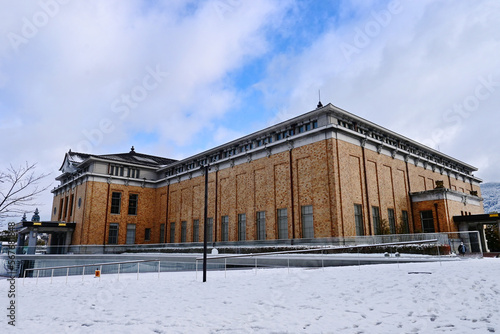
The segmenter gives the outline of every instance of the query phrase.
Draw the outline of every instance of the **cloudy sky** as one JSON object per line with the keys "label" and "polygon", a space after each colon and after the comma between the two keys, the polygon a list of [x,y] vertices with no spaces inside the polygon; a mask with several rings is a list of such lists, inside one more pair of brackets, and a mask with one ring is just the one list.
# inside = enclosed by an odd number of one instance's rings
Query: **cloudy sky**
{"label": "cloudy sky", "polygon": [[[53,187],[65,153],[69,150],[98,154],[128,152],[133,144],[138,152],[180,159],[315,108],[320,90],[323,104],[330,103],[478,167],[476,175],[486,181],[500,181],[500,144],[497,127],[500,123],[500,4],[497,0],[473,1],[368,1],[218,0],[196,1],[181,0],[119,1],[40,0],[36,1],[0,0],[0,171],[28,162],[38,162],[38,173],[52,173],[45,181]],[[39,198],[42,219],[50,219],[52,195],[48,192]]]}

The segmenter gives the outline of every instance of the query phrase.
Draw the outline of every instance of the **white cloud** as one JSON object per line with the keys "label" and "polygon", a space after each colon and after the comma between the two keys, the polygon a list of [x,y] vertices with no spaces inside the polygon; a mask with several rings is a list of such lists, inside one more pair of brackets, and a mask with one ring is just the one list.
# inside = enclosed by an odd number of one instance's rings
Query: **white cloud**
{"label": "white cloud", "polygon": [[[494,81],[500,83],[500,32],[497,28],[500,23],[500,7],[496,1],[469,2],[465,1],[421,2],[401,2],[401,11],[393,15],[386,26],[380,25],[378,34],[368,37],[368,42],[356,44],[358,31],[366,32],[372,22],[377,22],[373,14],[388,9],[385,3],[359,12],[356,20],[334,27],[318,38],[308,50],[296,55],[278,54],[268,67],[268,76],[259,85],[271,106],[282,106],[278,119],[286,118],[315,108],[317,92],[320,88],[323,103],[329,102],[416,140],[425,142],[471,164],[487,166],[477,174],[488,180],[500,179],[498,171],[482,163],[485,157],[491,154],[490,149],[477,149],[498,143],[491,141],[483,127],[500,122],[500,113],[496,110],[500,97],[500,85],[492,90],[486,99],[482,99],[476,108],[465,117],[460,116],[460,122],[450,122],[450,108],[466,102],[468,97],[473,96],[480,80],[492,76]],[[357,46],[357,52],[346,58],[341,48],[342,42]]]}
{"label": "white cloud", "polygon": [[[194,136],[204,128],[213,127],[212,122],[221,117],[234,105],[237,99],[234,87],[226,86],[225,79],[228,73],[267,51],[266,25],[282,15],[283,2],[251,1],[165,1],[156,3],[111,1],[70,2],[53,7],[55,15],[48,15],[40,4],[45,3],[58,4],[55,0],[47,0],[37,3],[4,2],[0,23],[0,32],[4,41],[0,50],[0,117],[3,135],[10,143],[0,153],[1,169],[9,162],[38,161],[40,171],[56,173],[65,151],[69,149],[85,149],[97,154],[130,149],[132,132],[157,132],[161,142],[182,146],[193,142]],[[132,101],[127,111],[116,109],[116,102],[128,95]],[[51,202],[51,194],[42,198],[47,204],[42,211],[42,218],[48,218]],[[152,70],[164,73],[159,81],[145,78]],[[23,35],[23,26],[34,23],[36,31],[27,36]],[[10,43],[13,32],[21,37],[21,43]],[[33,20],[38,16],[48,16],[47,22]],[[159,155],[169,149],[146,153]],[[144,80],[150,89],[144,90]]]}
{"label": "white cloud", "polygon": [[[455,105],[464,103],[475,91],[480,79],[491,76],[500,83],[500,6],[497,1],[401,1],[401,10],[384,16],[391,9],[386,1],[342,1],[336,17],[324,17],[325,13],[317,13],[323,20],[321,33],[307,31],[307,23],[318,24],[315,17],[303,16],[307,2],[218,0],[208,1],[68,1],[44,22],[15,51],[11,42],[13,34],[21,35],[28,24],[44,18],[42,4],[53,4],[60,0],[24,2],[3,0],[0,15],[0,127],[7,143],[0,152],[0,169],[10,162],[39,161],[40,172],[52,172],[51,180],[55,177],[64,154],[69,149],[85,148],[97,154],[129,150],[135,135],[142,133],[151,134],[158,142],[145,142],[140,152],[180,158],[238,135],[244,135],[254,130],[256,125],[269,124],[316,108],[318,88],[324,104],[329,102],[416,140],[428,142],[446,153],[481,168],[477,175],[488,180],[500,180],[493,155],[500,150],[493,131],[484,129],[499,122],[500,87],[495,87],[487,99],[482,99],[476,108],[464,116],[451,113]],[[265,76],[253,78],[253,82],[243,92],[231,76],[234,71],[242,71],[256,59],[265,62]],[[263,110],[243,129],[220,123],[229,116],[237,117],[250,110]],[[295,36],[304,38],[304,44],[291,46],[278,44]],[[48,218],[52,197],[50,193],[41,200],[48,204],[42,209],[42,218]],[[164,74],[157,82],[145,78],[158,68]],[[347,44],[355,46],[357,51],[347,57],[341,46]],[[249,90],[262,92],[261,100],[251,100]],[[124,108],[117,110],[117,100],[124,107],[124,99],[130,99],[127,114]],[[363,43],[358,31],[368,34]],[[248,110],[246,103],[259,104]]]}

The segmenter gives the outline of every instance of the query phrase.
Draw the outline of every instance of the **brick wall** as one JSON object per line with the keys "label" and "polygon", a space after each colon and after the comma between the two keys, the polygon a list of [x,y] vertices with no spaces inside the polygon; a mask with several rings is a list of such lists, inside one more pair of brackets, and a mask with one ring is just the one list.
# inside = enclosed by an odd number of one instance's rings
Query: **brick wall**
{"label": "brick wall", "polygon": [[[437,180],[443,180],[445,187],[468,192],[479,188],[454,177],[449,177],[417,163],[406,162],[399,156],[391,157],[390,152],[377,152],[346,141],[329,138],[295,148],[218,170],[214,169],[209,172],[208,197],[208,217],[214,220],[214,240],[221,241],[221,220],[224,215],[229,217],[229,241],[238,241],[238,214],[246,214],[246,240],[252,240],[257,238],[256,219],[257,212],[264,211],[266,220],[266,239],[278,239],[277,209],[287,209],[288,221],[288,238],[301,238],[303,233],[301,207],[313,205],[314,237],[355,236],[354,204],[362,205],[364,235],[373,234],[372,207],[379,207],[381,220],[388,220],[388,209],[394,209],[396,225],[401,226],[402,211],[408,211],[410,231],[415,224],[419,230],[421,210],[435,210],[434,204],[438,205],[439,230],[444,231],[457,229],[450,220],[462,210],[473,213],[482,213],[482,206],[461,207],[453,201],[430,203],[410,203],[409,193],[434,189]],[[127,224],[136,224],[136,243],[160,243],[160,225],[165,224],[165,242],[171,242],[171,223],[175,223],[174,242],[181,242],[181,222],[186,221],[186,242],[193,242],[193,220],[199,220],[199,242],[203,239],[204,217],[204,176],[197,176],[156,188],[121,185],[112,183],[88,181],[54,197],[53,206],[57,209],[51,220],[58,220],[61,197],[65,201],[74,195],[72,217],[64,216],[77,224],[73,237],[73,244],[102,244],[108,242],[109,224],[119,223],[119,244],[125,244]],[[122,193],[120,214],[110,214],[112,192]],[[128,215],[128,200],[130,194],[138,194],[138,215]],[[151,240],[144,241],[145,228],[151,228]],[[83,205],[76,207],[81,196]]]}

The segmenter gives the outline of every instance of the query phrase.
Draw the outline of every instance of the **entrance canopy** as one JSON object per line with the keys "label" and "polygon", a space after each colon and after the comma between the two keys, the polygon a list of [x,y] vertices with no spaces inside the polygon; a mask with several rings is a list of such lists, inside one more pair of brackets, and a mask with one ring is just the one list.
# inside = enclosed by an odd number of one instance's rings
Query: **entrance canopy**
{"label": "entrance canopy", "polygon": [[483,248],[488,252],[487,242],[484,229],[484,225],[498,225],[500,228],[500,215],[497,213],[493,214],[484,214],[453,216],[453,220],[458,226],[460,231],[476,230],[480,232],[481,241]]}
{"label": "entrance canopy", "polygon": [[473,223],[492,224],[496,224],[500,223],[500,215],[497,213],[493,214],[482,214],[470,215],[458,216],[454,216],[453,219],[456,223]]}
{"label": "entrance canopy", "polygon": [[15,225],[15,229],[18,234],[17,247],[16,254],[35,254],[37,242],[37,237],[39,233],[50,234],[48,249],[47,247],[47,253],[52,254],[62,254],[66,253],[71,242],[72,234],[74,230],[76,223],[70,223],[54,221],[43,222],[37,221],[24,221]]}

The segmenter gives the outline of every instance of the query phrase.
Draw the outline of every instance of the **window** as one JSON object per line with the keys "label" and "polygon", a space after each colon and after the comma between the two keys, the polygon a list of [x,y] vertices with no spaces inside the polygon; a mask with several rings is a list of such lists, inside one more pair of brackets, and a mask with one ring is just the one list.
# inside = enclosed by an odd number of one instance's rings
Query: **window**
{"label": "window", "polygon": [[121,198],[121,193],[119,192],[114,192],[112,193],[111,206],[111,214],[120,214]]}
{"label": "window", "polygon": [[140,176],[140,171],[139,169],[135,169],[129,168],[128,171],[128,175],[126,176],[133,178],[139,178]]}
{"label": "window", "polygon": [[187,230],[187,223],[186,221],[182,221],[181,224],[181,242],[186,242]]}
{"label": "window", "polygon": [[82,203],[82,199],[83,198],[79,197],[78,202],[78,208],[80,208]]}
{"label": "window", "polygon": [[175,243],[175,222],[171,222],[170,225],[170,243]]}
{"label": "window", "polygon": [[124,167],[114,166],[111,165],[109,168],[109,175],[122,176],[124,176]]}
{"label": "window", "polygon": [[73,214],[73,206],[74,200],[74,196],[73,193],[70,197],[70,209],[69,209],[70,211],[69,216],[71,217]]}
{"label": "window", "polygon": [[246,240],[246,214],[238,214],[238,239],[239,241],[243,241]]}
{"label": "window", "polygon": [[145,235],[144,240],[146,241],[150,241],[151,235],[151,229],[149,228],[145,228]]}
{"label": "window", "polygon": [[160,227],[160,241],[158,242],[163,243],[165,242],[165,224],[161,224]]}
{"label": "window", "polygon": [[381,234],[382,232],[380,228],[380,214],[379,207],[373,206],[372,207],[372,213],[373,221],[374,233],[377,234]]}
{"label": "window", "polygon": [[112,223],[109,225],[108,244],[117,244],[118,242],[118,231],[119,225],[116,223]]}
{"label": "window", "polygon": [[213,240],[213,218],[207,218],[207,242],[212,242]]}
{"label": "window", "polygon": [[394,209],[388,209],[388,217],[390,232],[392,234],[396,234],[396,229],[395,220]]}
{"label": "window", "polygon": [[302,206],[301,210],[302,216],[302,226],[303,238],[314,238],[314,234],[313,213],[313,209],[312,205],[307,205],[309,206]]}
{"label": "window", "polygon": [[[55,217],[57,210],[57,209],[55,206],[53,210],[53,214]],[[463,215],[463,214],[462,213],[462,215]]]}
{"label": "window", "polygon": [[137,209],[138,199],[138,195],[136,194],[130,194],[129,197],[129,201],[128,214],[131,215],[137,215]]}
{"label": "window", "polygon": [[257,238],[255,239],[260,240],[264,240],[266,239],[265,220],[265,211],[259,211],[261,212],[257,212]]}
{"label": "window", "polygon": [[286,208],[284,209],[279,209],[277,210],[278,224],[278,239],[288,239],[288,227],[287,214],[287,210]]}
{"label": "window", "polygon": [[64,201],[62,197],[60,200],[59,213],[59,215],[58,220],[61,221],[62,215],[62,213],[63,205]]}
{"label": "window", "polygon": [[422,227],[423,233],[433,233],[435,232],[434,225],[433,217],[433,213],[430,209],[429,211],[422,211],[420,212],[421,216]]}
{"label": "window", "polygon": [[135,244],[136,225],[134,224],[127,224],[126,245],[127,244]]}
{"label": "window", "polygon": [[364,226],[362,209],[362,205],[360,204],[354,204],[355,225],[356,231],[356,235],[359,236],[363,236],[364,234]]}
{"label": "window", "polygon": [[221,241],[228,241],[229,227],[229,220],[228,216],[222,216],[221,221]]}
{"label": "window", "polygon": [[197,219],[193,221],[193,242],[199,242],[199,220]]}
{"label": "window", "polygon": [[64,206],[64,216],[65,220],[67,220],[66,217],[67,219],[68,207],[68,196],[65,197]]}
{"label": "window", "polygon": [[402,232],[406,234],[409,233],[409,225],[408,212],[405,210],[403,210],[402,213],[402,227],[403,231]]}

